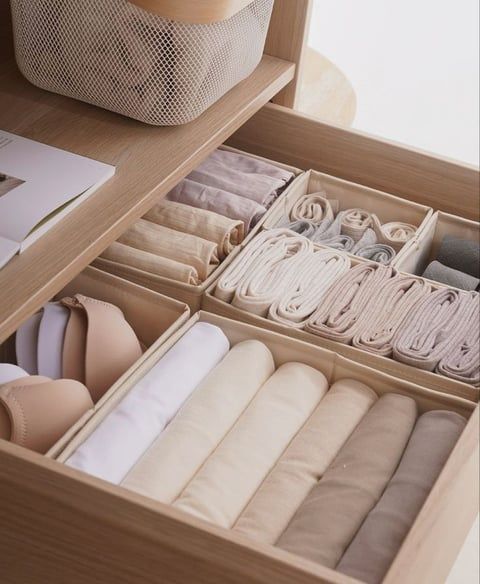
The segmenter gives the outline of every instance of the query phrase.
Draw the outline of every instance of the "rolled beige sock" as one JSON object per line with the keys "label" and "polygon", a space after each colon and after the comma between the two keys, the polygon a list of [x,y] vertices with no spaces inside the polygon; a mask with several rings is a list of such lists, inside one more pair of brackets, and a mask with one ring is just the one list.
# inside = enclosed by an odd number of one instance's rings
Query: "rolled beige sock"
{"label": "rolled beige sock", "polygon": [[380,584],[400,548],[403,541],[439,475],[447,459],[466,425],[466,420],[456,412],[436,410],[425,413],[418,419],[399,466],[379,501],[369,514],[335,569],[368,584]]}
{"label": "rolled beige sock", "polygon": [[107,270],[118,267],[146,276],[153,275],[167,278],[193,285],[199,285],[200,281],[197,270],[192,266],[126,245],[119,242],[114,242],[93,262],[96,266]]}
{"label": "rolled beige sock", "polygon": [[304,364],[291,362],[283,365],[265,383],[242,415],[175,502],[174,506],[205,520],[227,528],[231,528],[251,498],[290,442],[311,414],[328,389],[328,382],[322,373]]}
{"label": "rolled beige sock", "polygon": [[193,267],[197,270],[200,279],[203,280],[207,278],[213,267],[219,264],[219,260],[215,243],[189,234],[179,232],[142,219],[141,219],[118,238],[119,242],[141,250],[156,254]]}
{"label": "rolled beige sock", "polygon": [[455,351],[460,347],[476,312],[476,305],[473,294],[442,288],[431,293],[418,302],[411,311],[408,318],[403,322],[393,339],[393,357],[397,360],[412,366],[429,371],[433,371],[441,360]]}
{"label": "rolled beige sock", "polygon": [[357,243],[362,237],[367,229],[373,225],[373,221],[372,214],[364,209],[353,208],[344,211],[342,214],[341,225],[341,234],[349,236]]}
{"label": "rolled beige sock", "polygon": [[327,291],[320,306],[307,322],[305,328],[308,331],[331,340],[347,344],[351,343],[352,339],[364,329],[367,310],[372,306],[378,307],[376,297],[380,291],[395,274],[394,270],[388,266],[362,263],[351,269],[337,280]]}
{"label": "rolled beige sock", "polygon": [[425,281],[412,277],[397,275],[386,282],[373,303],[368,303],[366,307],[366,316],[363,320],[363,325],[357,334],[352,339],[353,346],[386,357],[390,357],[393,351],[392,342],[395,334],[420,300],[431,293],[431,286]]}
{"label": "rolled beige sock", "polygon": [[285,530],[295,513],[310,491],[321,478],[350,435],[376,400],[377,396],[369,387],[362,383],[351,379],[343,379],[333,384],[312,415],[291,443],[253,497],[235,524],[233,529],[263,543],[274,544]]}
{"label": "rolled beige sock", "polygon": [[180,232],[188,233],[217,244],[217,254],[219,259],[223,259],[238,245],[243,241],[245,233],[243,221],[232,219],[211,211],[172,201],[163,200],[157,204],[144,215],[144,219]]}
{"label": "rolled beige sock", "polygon": [[235,345],[223,359],[200,384],[189,399],[163,432],[143,455],[121,483],[124,487],[148,496],[164,503],[171,503],[181,492],[232,427],[261,387],[274,372],[275,368],[272,354],[265,345],[255,340],[248,340]]}
{"label": "rolled beige sock", "polygon": [[397,252],[403,247],[405,243],[411,239],[416,235],[417,229],[415,225],[397,221],[393,221],[382,224],[377,216],[373,214],[373,221],[375,229],[381,238],[382,243],[389,245]]}
{"label": "rolled beige sock", "polygon": [[[306,194],[302,196],[296,201],[291,210],[289,215],[290,221],[308,221],[315,224],[319,224],[323,221],[328,221],[330,224],[334,219],[334,210],[332,207],[332,203],[326,197],[326,193],[322,192],[318,192],[316,193]],[[337,207],[336,202],[334,202],[335,211]]]}
{"label": "rolled beige sock", "polygon": [[362,420],[318,483],[314,486],[277,542],[278,547],[333,569],[337,564],[370,511],[378,501],[396,469],[412,432],[417,414],[417,407],[414,399],[396,394],[388,393],[379,398]]}

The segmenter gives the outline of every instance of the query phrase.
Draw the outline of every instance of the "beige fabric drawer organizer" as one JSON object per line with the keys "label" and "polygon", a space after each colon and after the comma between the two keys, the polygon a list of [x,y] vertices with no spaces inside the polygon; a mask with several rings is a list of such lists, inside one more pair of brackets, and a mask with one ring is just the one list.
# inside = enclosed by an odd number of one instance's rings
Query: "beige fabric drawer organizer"
{"label": "beige fabric drawer organizer", "polygon": [[[421,239],[433,210],[427,206],[400,198],[390,194],[319,172],[308,170],[290,189],[288,195],[282,199],[283,205],[277,205],[262,225],[266,229],[277,227],[279,222],[288,218],[292,209],[296,202],[302,195],[325,191],[327,200],[338,200],[338,211],[354,208],[361,208],[377,215],[382,224],[392,221],[399,221],[417,226],[417,231],[413,239]],[[379,243],[389,243],[381,239],[381,234],[376,233]],[[349,253],[350,258],[362,259]],[[395,266],[396,256],[391,264]]]}
{"label": "beige fabric drawer organizer", "polygon": [[[92,267],[88,267],[55,296],[54,300],[68,296],[72,296],[78,293],[116,305],[122,310],[127,321],[132,327],[141,343],[146,349],[142,359],[149,355],[188,320],[190,312],[186,305],[172,298],[167,297]],[[84,424],[97,411],[105,404],[128,377],[137,364],[125,372],[90,410],[75,424],[71,428],[51,451],[53,453],[65,442],[69,440]],[[1,346],[2,360],[6,361],[15,362],[14,338],[12,337]]]}
{"label": "beige fabric drawer organizer", "polygon": [[[300,180],[302,171],[294,167],[253,155],[246,152],[241,152],[254,158],[261,159],[293,173],[295,177],[246,237],[241,244],[237,246],[201,284],[197,286],[177,281],[164,277],[145,273],[137,269],[118,265],[99,257],[92,263],[95,267],[124,278],[155,291],[175,298],[187,304],[194,313],[201,308],[202,297],[207,289],[220,275],[249,241],[259,232],[268,218],[280,208],[284,200]],[[224,146],[220,148],[234,152],[240,152],[234,148]]]}
{"label": "beige fabric drawer organizer", "polygon": [[[395,261],[395,265],[400,271],[417,275],[421,275],[429,263],[436,258],[438,250],[443,238],[447,235],[449,235],[463,239],[474,241],[480,244],[480,224],[476,222],[461,217],[438,211],[431,216],[427,223],[420,238],[407,243],[401,251]],[[446,286],[442,283],[426,279],[430,282],[438,286]]]}
{"label": "beige fabric drawer organizer", "polygon": [[[414,548],[420,556],[432,545],[439,545],[438,553],[454,544],[458,545],[468,529],[464,521],[467,516],[472,517],[475,513],[473,478],[470,472],[455,475],[455,467],[471,455],[469,446],[479,410],[472,402],[417,385],[375,370],[365,364],[356,363],[327,350],[284,337],[279,334],[203,312],[198,312],[181,329],[142,360],[137,368],[116,391],[109,401],[91,418],[56,458],[63,462],[85,439],[114,406],[178,339],[196,322],[200,321],[215,324],[223,330],[233,345],[246,339],[256,339],[266,344],[272,353],[277,367],[286,362],[294,361],[307,364],[323,372],[331,384],[340,378],[351,377],[370,385],[379,395],[391,391],[414,397],[421,413],[435,408],[453,410],[470,419],[469,423],[430,494],[403,545],[385,581],[397,581],[391,577],[402,565],[402,577],[398,582],[420,581],[408,575],[408,559]],[[251,548],[254,544],[244,537],[194,518],[170,507],[133,494],[120,487],[107,485],[95,479],[88,480],[117,497],[147,506],[183,524],[186,538],[190,529],[224,538],[241,553],[242,549]],[[331,583],[346,583],[352,580],[332,570],[319,566],[263,544],[256,544],[257,553],[277,558],[281,563],[295,565],[318,578],[318,582]],[[431,563],[428,582],[440,582],[446,566],[444,560]],[[462,515],[454,518],[455,505],[462,505]],[[449,497],[444,498],[441,494],[447,485],[451,492]],[[469,495],[464,499],[458,492],[465,488]],[[442,496],[442,505],[439,504],[438,496]],[[444,522],[448,516],[448,527]]]}

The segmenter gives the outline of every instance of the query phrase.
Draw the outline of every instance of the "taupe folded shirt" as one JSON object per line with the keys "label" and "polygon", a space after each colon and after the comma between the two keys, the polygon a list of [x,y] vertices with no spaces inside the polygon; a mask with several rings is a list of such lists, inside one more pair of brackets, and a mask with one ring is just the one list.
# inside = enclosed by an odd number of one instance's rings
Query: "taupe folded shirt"
{"label": "taupe folded shirt", "polygon": [[245,234],[245,229],[242,221],[228,218],[215,212],[172,201],[164,201],[158,203],[144,215],[144,219],[171,229],[199,237],[217,244],[217,254],[219,259],[223,259],[238,245],[243,241]]}
{"label": "taupe folded shirt", "polygon": [[161,226],[146,220],[140,219],[117,239],[121,243],[189,265],[196,269],[201,280],[206,279],[211,272],[219,263],[216,244],[198,237]]}
{"label": "taupe folded shirt", "polygon": [[378,503],[369,514],[343,556],[336,569],[341,572],[368,584],[379,584],[383,579],[422,506],[439,475],[451,452],[466,425],[466,420],[455,412],[438,410],[425,413],[418,420],[399,466]]}
{"label": "taupe folded shirt", "polygon": [[412,432],[416,420],[417,408],[415,401],[408,397],[388,392],[380,398],[365,416],[318,483],[314,486],[277,542],[278,547],[331,568],[335,567],[370,511],[378,501],[396,469]]}

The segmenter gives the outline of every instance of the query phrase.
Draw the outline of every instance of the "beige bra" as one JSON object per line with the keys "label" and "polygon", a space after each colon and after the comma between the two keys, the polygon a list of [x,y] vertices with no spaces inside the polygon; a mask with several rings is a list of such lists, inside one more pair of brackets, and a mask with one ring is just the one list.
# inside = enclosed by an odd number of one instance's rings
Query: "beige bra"
{"label": "beige bra", "polygon": [[64,298],[60,302],[71,310],[65,333],[63,349],[63,377],[79,381],[87,386],[95,403],[105,392],[142,354],[142,348],[136,335],[119,308],[109,303],[78,294],[71,298]]}
{"label": "beige bra", "polygon": [[94,406],[89,392],[85,386],[76,381],[63,379],[59,380],[52,380],[47,377],[33,375],[20,378],[0,386],[0,439],[4,439],[38,452],[44,453],[86,412]]}

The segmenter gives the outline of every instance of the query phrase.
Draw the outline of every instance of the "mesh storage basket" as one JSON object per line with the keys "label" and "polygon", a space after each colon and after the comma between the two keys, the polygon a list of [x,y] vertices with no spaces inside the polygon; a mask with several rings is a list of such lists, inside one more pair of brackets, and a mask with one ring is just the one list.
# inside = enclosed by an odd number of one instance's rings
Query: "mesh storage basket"
{"label": "mesh storage basket", "polygon": [[[174,125],[186,123],[197,117],[230,89],[253,71],[261,59],[274,0],[241,0],[238,11],[232,11],[226,19],[201,24],[167,18],[161,14],[162,0],[156,0],[160,10],[141,9],[139,0],[11,0],[16,58],[21,72],[31,83],[44,89],[78,99],[153,125]],[[203,9],[208,0],[202,0],[201,4]]]}

